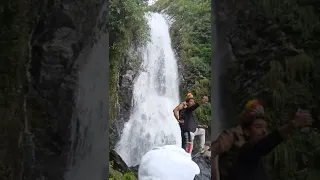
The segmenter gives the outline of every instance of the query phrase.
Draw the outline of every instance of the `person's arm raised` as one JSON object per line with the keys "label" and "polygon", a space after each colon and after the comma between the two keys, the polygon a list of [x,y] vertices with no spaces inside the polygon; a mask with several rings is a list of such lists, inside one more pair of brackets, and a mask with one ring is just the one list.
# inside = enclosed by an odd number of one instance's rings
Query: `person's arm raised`
{"label": "person's arm raised", "polygon": [[230,130],[229,132],[228,130],[221,133],[216,140],[211,143],[211,167],[212,175],[211,180],[219,180],[219,171],[217,157],[218,155],[227,151],[231,148],[234,143],[235,137],[234,139],[234,135]]}
{"label": "person's arm raised", "polygon": [[209,101],[208,97],[206,96],[205,96],[197,103],[196,103],[190,107],[186,108],[186,111],[193,111],[199,107],[199,105],[203,104]]}
{"label": "person's arm raised", "polygon": [[302,127],[311,126],[312,124],[312,119],[310,119],[310,113],[308,112],[297,112],[294,119],[289,123],[283,126],[276,131],[259,140],[259,141],[248,144],[244,147],[243,151],[241,151],[241,156],[245,158],[243,159],[250,160],[254,160],[258,158],[258,157],[265,156],[269,153],[278,145],[284,140],[285,140],[291,137],[294,131],[294,130],[298,129]]}
{"label": "person's arm raised", "polygon": [[289,123],[285,125],[279,129],[278,128],[279,133],[283,139],[289,139],[292,135],[294,131],[294,130],[299,129],[304,127],[308,127],[312,126],[312,124],[313,120],[309,111],[297,111],[295,115],[293,120]]}
{"label": "person's arm raised", "polygon": [[213,141],[211,145],[211,149],[212,157],[215,157],[220,154],[227,151],[231,148],[234,143],[235,137],[234,139],[234,134],[230,131],[228,130],[226,130],[222,132],[215,141]]}

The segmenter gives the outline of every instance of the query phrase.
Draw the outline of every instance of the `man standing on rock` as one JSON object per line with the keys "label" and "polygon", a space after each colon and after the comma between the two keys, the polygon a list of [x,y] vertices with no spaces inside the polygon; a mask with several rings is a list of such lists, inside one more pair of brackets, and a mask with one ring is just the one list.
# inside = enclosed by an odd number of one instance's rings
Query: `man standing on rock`
{"label": "man standing on rock", "polygon": [[184,122],[182,126],[182,132],[184,136],[187,146],[188,147],[184,148],[187,152],[191,154],[192,153],[193,145],[193,141],[195,136],[200,136],[200,148],[201,148],[200,152],[203,152],[204,150],[205,138],[205,129],[201,128],[198,127],[195,121],[194,114],[193,116],[193,111],[199,107],[200,105],[205,103],[209,100],[207,96],[205,96],[197,103],[196,104],[194,98],[188,98],[186,99],[186,103],[187,107],[184,109],[184,113],[183,118],[184,118]]}
{"label": "man standing on rock", "polygon": [[[182,148],[185,149],[186,147],[186,140],[185,138],[182,130],[184,122],[184,109],[188,107],[187,106],[186,101],[185,101],[181,103],[173,110],[173,112],[175,117],[179,124],[181,131],[182,144]],[[192,93],[188,93],[185,100],[188,99],[189,98],[193,98],[193,97]]]}

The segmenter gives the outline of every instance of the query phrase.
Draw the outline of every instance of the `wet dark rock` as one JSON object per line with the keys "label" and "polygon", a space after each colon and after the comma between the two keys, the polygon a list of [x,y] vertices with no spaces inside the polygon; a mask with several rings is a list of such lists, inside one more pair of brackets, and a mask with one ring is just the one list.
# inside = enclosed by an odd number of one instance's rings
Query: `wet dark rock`
{"label": "wet dark rock", "polygon": [[116,115],[116,118],[112,120],[112,128],[110,128],[110,133],[112,137],[110,144],[111,148],[114,148],[116,144],[120,139],[121,134],[125,123],[129,120],[133,103],[133,93],[134,83],[139,74],[140,70],[140,66],[142,61],[142,50],[140,46],[135,47],[133,42],[132,48],[129,54],[124,58],[122,67],[119,73],[119,80],[117,90],[118,88],[117,100],[118,98],[118,104],[116,104],[118,111]]}
{"label": "wet dark rock", "polygon": [[109,158],[112,163],[112,168],[117,171],[124,174],[125,173],[132,172],[137,178],[138,176],[138,171],[139,165],[132,167],[128,167],[121,157],[115,150],[111,150],[109,153]]}
{"label": "wet dark rock", "polygon": [[196,175],[195,179],[193,180],[210,180],[211,178],[211,162],[210,157],[204,156],[200,156],[193,158],[193,161],[197,163],[200,169],[200,174]]}
{"label": "wet dark rock", "polygon": [[109,158],[113,163],[113,169],[114,169],[122,173],[126,173],[129,169],[129,168],[124,161],[123,161],[121,157],[115,150],[111,150],[109,154]]}
{"label": "wet dark rock", "polygon": [[263,33],[267,33],[266,34],[274,32],[278,30],[279,28],[279,26],[275,24],[273,24],[271,25],[264,30]]}
{"label": "wet dark rock", "polygon": [[[239,95],[239,99],[245,100],[252,97],[252,95],[248,93],[247,89],[253,88],[257,88],[257,92],[256,97],[260,97],[259,93],[265,93],[265,90],[259,90],[259,84],[264,78],[265,74],[270,68],[270,62],[275,60],[280,62],[289,57],[293,57],[303,52],[293,44],[290,39],[277,23],[258,12],[254,6],[246,6],[242,9],[237,9],[235,18],[236,20],[234,24],[228,27],[229,30],[227,36],[231,47],[230,52],[233,56],[232,65],[233,68],[228,71],[230,79],[230,83],[234,88],[234,92]],[[250,79],[243,83],[240,77],[246,79]],[[234,102],[240,106],[242,106],[243,102]],[[231,62],[230,58],[229,62]],[[255,74],[251,73],[255,72]]]}
{"label": "wet dark rock", "polygon": [[138,175],[139,165],[136,166],[130,167],[130,169],[133,173],[134,171],[134,175],[135,173],[138,178]]}
{"label": "wet dark rock", "polygon": [[211,156],[210,145],[211,145],[210,141],[206,142],[205,145],[205,149],[207,149],[203,154],[199,153],[198,149],[199,149],[197,140],[196,142],[195,140],[195,148],[193,151],[192,160],[199,166],[200,170],[200,174],[198,174],[195,178],[195,180],[210,180],[211,178]]}
{"label": "wet dark rock", "polygon": [[[30,75],[28,92],[27,97],[27,118],[30,125],[30,133],[21,133],[20,146],[24,167],[22,175],[24,180],[33,180],[38,179],[53,180],[62,179],[66,170],[68,155],[70,148],[71,121],[74,110],[74,99],[78,84],[78,71],[86,66],[85,58],[79,58],[79,55],[87,56],[94,40],[99,39],[99,33],[93,33],[96,22],[100,22],[102,17],[97,17],[103,6],[103,0],[89,2],[77,1],[77,3],[69,1],[32,1],[32,13],[26,18],[30,18],[28,21],[33,23],[28,34],[23,34],[24,37],[30,37],[30,52],[27,65]],[[106,18],[101,21],[107,23]],[[89,51],[84,51],[85,47]]]}

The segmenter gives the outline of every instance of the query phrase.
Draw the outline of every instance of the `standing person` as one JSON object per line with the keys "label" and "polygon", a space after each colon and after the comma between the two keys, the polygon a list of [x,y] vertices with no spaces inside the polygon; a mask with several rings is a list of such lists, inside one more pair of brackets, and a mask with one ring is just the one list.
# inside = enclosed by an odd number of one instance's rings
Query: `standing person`
{"label": "standing person", "polygon": [[[182,130],[184,122],[184,109],[188,107],[187,106],[186,101],[181,102],[178,106],[177,105],[173,111],[175,117],[179,124],[181,130],[182,146],[183,149],[186,149],[186,140]],[[185,100],[189,98],[193,98],[192,92],[191,94],[190,91],[187,95]]]}
{"label": "standing person", "polygon": [[[256,100],[252,100],[247,103],[245,109],[242,114],[241,118],[241,122],[239,126],[223,132],[211,145],[212,159],[212,175],[211,180],[238,180],[236,179],[242,180],[243,176],[239,175],[243,169],[249,165],[250,158],[248,159],[241,159],[239,162],[239,157],[244,156],[242,153],[250,143],[254,148],[256,144],[257,145],[261,145],[260,143],[255,144],[261,137],[261,140],[266,137],[269,136],[267,130],[267,125],[264,119],[264,112],[263,107],[260,102]],[[262,179],[266,177],[262,175],[264,171],[260,163],[256,164],[251,164],[251,169],[246,169],[246,172],[253,172],[249,175],[245,176],[246,180],[249,179],[255,180],[256,174],[252,174],[254,172],[260,172],[260,175],[257,175],[257,179]],[[308,111],[303,113],[299,112],[295,115],[293,122],[305,122],[305,124],[310,124],[311,115]],[[280,142],[275,138],[275,135],[272,135],[266,139],[270,144],[263,145],[266,149],[271,148],[270,151]],[[289,135],[293,127],[290,124],[285,126],[278,132],[288,132]],[[260,158],[254,157],[257,161],[261,161]],[[216,159],[219,155],[218,164]],[[254,169],[258,166],[258,170]],[[266,142],[264,139],[262,143]],[[271,134],[276,134],[277,130],[276,132]],[[238,166],[244,166],[241,168]],[[285,134],[287,133],[280,133]]]}
{"label": "standing person", "polygon": [[294,131],[306,127],[310,127],[312,124],[312,119],[308,111],[297,111],[292,121],[291,121],[277,130],[271,133],[268,133],[268,126],[266,121],[263,116],[248,116],[242,123],[242,128],[247,142],[241,147],[236,161],[234,166],[230,174],[229,180],[268,180],[268,176],[262,162],[262,157],[268,155],[271,151],[285,140],[291,137]]}
{"label": "standing person", "polygon": [[216,140],[211,143],[211,171],[212,173],[211,180],[224,180],[228,179],[229,171],[231,167],[232,169],[234,161],[237,157],[237,153],[241,146],[245,143],[245,139],[243,133],[241,125],[238,126],[224,131],[223,131]]}
{"label": "standing person", "polygon": [[[246,142],[243,131],[242,126],[238,124],[238,126],[226,130],[221,133],[216,140],[211,143],[211,171],[212,173],[211,180],[226,180],[230,174],[230,170],[233,166],[238,154],[238,152],[242,145]],[[246,103],[242,112],[240,116],[240,122],[248,116],[253,116],[253,115],[257,116],[259,115],[264,116],[264,108],[259,100],[251,100]],[[218,158],[219,155],[219,160]]]}
{"label": "standing person", "polygon": [[186,103],[187,107],[184,110],[184,123],[182,127],[182,131],[186,141],[187,147],[185,150],[189,153],[191,154],[192,153],[193,145],[193,141],[195,136],[198,135],[200,136],[200,144],[201,150],[199,151],[203,151],[204,146],[205,142],[205,130],[202,128],[198,128],[194,118],[193,111],[199,107],[200,105],[205,103],[209,100],[207,96],[205,96],[197,103],[196,104],[193,98],[190,98],[186,99]]}
{"label": "standing person", "polygon": [[181,102],[179,105],[174,108],[173,112],[176,119],[180,124],[181,119],[180,116],[181,113],[179,112],[187,107],[186,100],[189,98],[193,98],[193,97],[192,93],[189,92],[186,97],[185,100],[186,101]]}

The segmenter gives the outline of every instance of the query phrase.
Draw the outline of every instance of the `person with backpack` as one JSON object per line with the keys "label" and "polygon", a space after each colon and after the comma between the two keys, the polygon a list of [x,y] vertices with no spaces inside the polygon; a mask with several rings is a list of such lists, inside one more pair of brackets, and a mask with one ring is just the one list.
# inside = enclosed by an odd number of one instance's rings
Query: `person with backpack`
{"label": "person with backpack", "polygon": [[240,148],[238,156],[229,179],[236,180],[268,180],[268,176],[263,166],[262,157],[268,155],[271,151],[285,140],[291,137],[294,131],[305,127],[310,127],[312,124],[312,120],[309,112],[304,112],[298,111],[292,121],[291,121],[277,130],[271,133],[268,133],[268,124],[263,116],[248,116],[242,124],[242,128],[247,142]]}
{"label": "person with backpack", "polygon": [[186,97],[184,101],[179,104],[179,105],[174,108],[173,112],[175,117],[179,123],[182,123],[182,120],[179,119],[183,118],[179,116],[181,116],[181,111],[187,107],[186,100],[186,99],[190,98],[194,98],[193,97],[192,93],[189,92]]}
{"label": "person with backpack", "polygon": [[[182,130],[184,122],[184,109],[188,107],[187,106],[186,101],[184,101],[179,104],[179,105],[175,107],[173,111],[174,115],[174,116],[178,122],[181,130],[182,146],[180,146],[184,149],[186,149],[186,140],[184,134]],[[193,98],[193,97],[192,93],[189,92],[186,97],[185,100],[189,98]]]}
{"label": "person with backpack", "polygon": [[[216,140],[211,143],[211,171],[212,173],[211,180],[223,180],[227,179],[230,170],[233,166],[237,153],[241,146],[246,142],[241,125],[225,130],[220,134]],[[252,115],[264,115],[264,108],[259,100],[251,100],[246,103],[242,112],[240,116],[240,121],[247,116]]]}
{"label": "person with backpack", "polygon": [[187,106],[184,110],[184,122],[182,128],[183,135],[185,136],[185,139],[187,146],[185,149],[187,152],[191,154],[192,153],[193,145],[193,141],[195,136],[200,136],[200,151],[201,153],[205,151],[204,145],[205,143],[205,129],[201,128],[199,128],[195,120],[193,113],[193,111],[199,107],[200,105],[205,103],[209,100],[207,96],[205,96],[197,103],[194,102],[196,101],[192,98],[190,98],[186,99],[186,102]]}
{"label": "person with backpack", "polygon": [[[268,131],[268,126],[262,113],[258,113],[255,109],[251,109],[242,117],[241,122],[242,133],[245,140],[243,144],[234,151],[234,156],[228,160],[232,161],[227,168],[219,168],[220,178],[219,177],[215,167],[216,163],[213,163],[212,179],[231,180],[268,180],[268,177],[262,163],[262,157],[267,155],[270,152],[278,145],[290,137],[295,129],[306,127],[310,127],[312,123],[312,119],[309,111],[298,111],[295,115],[292,121],[275,131],[269,134]],[[231,142],[235,140],[234,136],[224,134],[219,137],[220,145],[216,145],[217,143],[213,143],[213,145],[217,150],[212,154],[214,159],[220,152],[219,161],[219,166],[221,161],[227,161],[226,159],[222,160],[220,157],[228,148],[233,149],[234,147]],[[222,139],[231,140],[228,142],[221,142]]]}
{"label": "person with backpack", "polygon": [[233,166],[234,159],[236,158],[237,154],[237,153],[240,148],[245,142],[242,129],[240,125],[239,126],[223,131],[216,140],[211,143],[211,171],[212,173],[211,180],[226,180],[228,176],[230,168],[231,167]]}
{"label": "person with backpack", "polygon": [[194,139],[194,136],[200,136],[200,148],[201,148],[200,152],[203,153],[203,151],[205,151],[204,147],[205,141],[205,129],[209,127],[205,125],[198,125],[195,132],[193,133],[184,132],[183,128],[185,120],[184,113],[185,111],[188,107],[188,105],[186,101],[189,99],[193,99],[193,97],[192,93],[189,92],[186,97],[185,101],[179,104],[173,111],[175,117],[179,123],[179,125],[181,129],[182,144],[182,148],[186,150],[187,148],[188,142],[189,144],[189,145],[194,141],[190,139]]}

